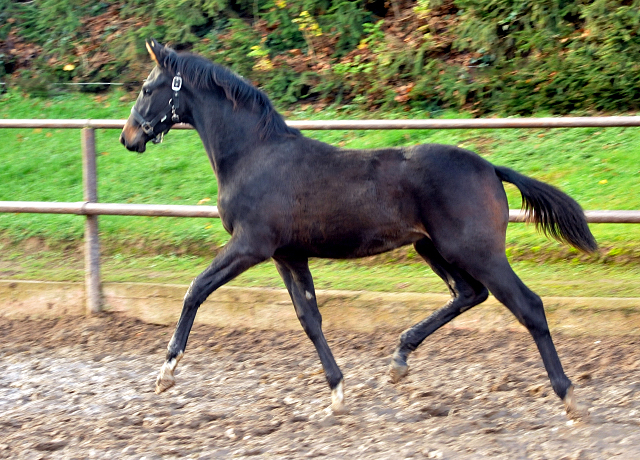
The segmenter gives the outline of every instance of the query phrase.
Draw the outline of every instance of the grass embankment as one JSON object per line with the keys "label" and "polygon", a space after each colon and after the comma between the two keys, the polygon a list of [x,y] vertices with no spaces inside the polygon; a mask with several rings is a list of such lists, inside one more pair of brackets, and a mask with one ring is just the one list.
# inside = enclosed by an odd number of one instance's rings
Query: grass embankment
{"label": "grass embankment", "polygon": [[[578,200],[585,209],[640,209],[640,128],[583,128],[544,130],[470,130],[356,131],[306,132],[311,137],[353,149],[434,142],[459,145],[474,150],[496,164],[504,165],[560,187]],[[531,226],[510,223],[507,239],[508,253],[518,274],[535,290],[543,295],[640,296],[640,225],[592,224],[592,229],[602,248],[598,256],[583,256],[536,233]],[[162,145],[150,146],[142,156],[126,151],[118,142],[119,131],[98,129],[97,138],[100,201],[129,203],[216,204],[217,185],[199,139],[195,131],[172,131]],[[140,281],[187,282],[207,265],[216,249],[229,239],[218,219],[191,219],[100,216],[104,260],[103,278],[108,281]],[[80,130],[0,129],[0,200],[82,201]],[[78,249],[82,239],[84,218],[77,216],[25,214],[0,214],[0,278],[82,280],[82,261]],[[313,268],[318,288],[446,292],[443,284],[409,249],[372,259],[356,261],[313,261]],[[0,118],[126,118],[133,98],[116,92],[103,96],[69,94],[45,100],[24,98],[14,93],[0,97]],[[234,284],[261,286],[283,286],[272,264],[264,264],[241,276]],[[288,118],[356,118],[357,114],[325,110],[318,115],[309,110],[287,113]],[[521,203],[518,190],[507,184],[510,208],[519,208]],[[373,118],[421,118],[421,113],[375,114]],[[465,115],[443,113],[452,118]]]}

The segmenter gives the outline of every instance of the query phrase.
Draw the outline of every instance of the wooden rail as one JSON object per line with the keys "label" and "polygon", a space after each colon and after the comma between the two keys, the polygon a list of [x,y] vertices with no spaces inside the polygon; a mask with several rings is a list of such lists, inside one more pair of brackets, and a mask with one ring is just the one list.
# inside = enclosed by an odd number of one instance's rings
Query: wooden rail
{"label": "wooden rail", "polygon": [[[95,129],[121,129],[127,120],[93,119],[0,119],[0,128],[27,128],[82,129],[84,202],[46,202],[0,201],[0,212],[15,213],[35,213],[74,214],[86,216],[85,233],[85,281],[87,313],[99,312],[103,303],[100,277],[100,257],[98,215],[197,217],[220,217],[216,206],[155,205],[108,203],[98,203],[95,140]],[[613,117],[588,117],[468,119],[378,120],[287,121],[287,125],[303,130],[358,130],[417,129],[492,129],[515,128],[639,127],[640,116],[617,116]],[[584,212],[589,223],[640,223],[640,211],[624,211],[597,210]],[[509,222],[524,222],[527,215],[518,210],[509,210]],[[172,129],[193,129],[189,125],[177,124]]]}
{"label": "wooden rail", "polygon": [[[105,203],[91,202],[47,202],[25,201],[0,201],[0,212],[9,213],[35,213],[58,214],[71,214],[88,216],[107,215],[133,216],[168,217],[187,217],[220,218],[217,206],[203,205],[160,205],[138,204]],[[594,210],[585,212],[588,223],[640,223],[640,211],[628,210]],[[512,209],[509,213],[509,222],[526,222],[526,215],[524,211]]]}
{"label": "wooden rail", "polygon": [[[421,129],[493,129],[516,128],[568,128],[591,127],[635,127],[640,126],[640,116],[614,116],[610,117],[565,117],[458,119],[376,120],[288,120],[287,125],[302,130],[370,130]],[[0,128],[34,128],[79,129],[83,128],[106,129],[122,129],[127,120],[99,119],[0,119]],[[172,129],[193,129],[190,125],[183,124],[175,124]]]}

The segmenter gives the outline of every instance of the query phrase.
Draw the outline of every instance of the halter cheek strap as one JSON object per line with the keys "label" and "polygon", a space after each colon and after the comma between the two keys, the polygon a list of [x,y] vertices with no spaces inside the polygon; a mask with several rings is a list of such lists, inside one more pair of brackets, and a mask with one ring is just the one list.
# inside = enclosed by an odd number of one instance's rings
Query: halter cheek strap
{"label": "halter cheek strap", "polygon": [[173,96],[168,102],[166,108],[157,115],[151,121],[147,121],[135,108],[135,106],[131,108],[131,113],[136,121],[140,124],[142,130],[148,135],[154,137],[153,142],[157,143],[161,142],[165,132],[157,133],[155,131],[155,126],[159,123],[164,122],[171,113],[172,123],[178,123],[180,120],[176,110],[180,108],[179,99],[179,92],[182,87],[182,78],[179,71],[172,81]]}

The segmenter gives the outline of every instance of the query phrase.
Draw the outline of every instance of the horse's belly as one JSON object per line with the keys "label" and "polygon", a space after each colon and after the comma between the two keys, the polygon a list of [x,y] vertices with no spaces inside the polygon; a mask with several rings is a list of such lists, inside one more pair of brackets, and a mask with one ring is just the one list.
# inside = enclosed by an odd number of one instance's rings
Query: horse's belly
{"label": "horse's belly", "polygon": [[315,228],[300,232],[289,247],[310,257],[331,258],[339,259],[364,257],[382,253],[406,245],[411,244],[424,237],[426,233],[420,229],[402,228],[373,229],[359,228],[342,229],[328,228],[318,224]]}

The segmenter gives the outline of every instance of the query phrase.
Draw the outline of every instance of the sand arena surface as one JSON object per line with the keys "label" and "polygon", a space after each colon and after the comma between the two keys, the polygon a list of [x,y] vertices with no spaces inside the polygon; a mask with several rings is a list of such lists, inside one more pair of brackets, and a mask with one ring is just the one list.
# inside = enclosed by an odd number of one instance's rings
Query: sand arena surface
{"label": "sand arena surface", "polygon": [[154,382],[173,328],[148,324],[121,316],[104,314],[93,318],[67,317],[57,320],[0,320],[0,459],[77,458],[324,458],[565,459],[640,458],[640,337],[553,335],[568,376],[575,382],[577,399],[591,411],[588,419],[573,424],[563,413],[563,404],[553,393],[532,338],[525,332],[486,332],[446,328],[431,336],[410,358],[411,374],[399,384],[389,384],[387,369],[399,330],[367,333],[324,330],[345,377],[345,398],[351,412],[343,416],[327,415],[322,409],[330,404],[330,394],[314,349],[304,333],[229,329],[196,325],[176,375],[177,385],[161,395],[154,394]]}

